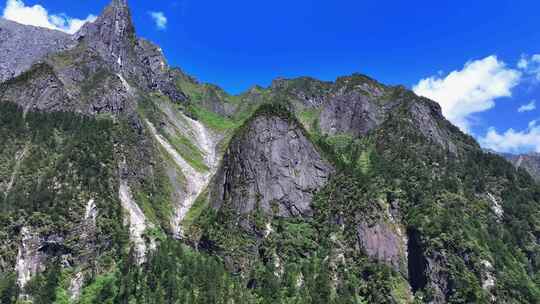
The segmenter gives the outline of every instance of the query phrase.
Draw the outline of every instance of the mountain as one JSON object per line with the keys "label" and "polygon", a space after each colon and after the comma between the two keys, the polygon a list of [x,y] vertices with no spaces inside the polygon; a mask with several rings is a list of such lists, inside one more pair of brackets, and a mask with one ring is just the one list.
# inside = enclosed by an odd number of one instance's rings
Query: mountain
{"label": "mountain", "polygon": [[511,162],[517,169],[522,168],[528,172],[535,180],[540,180],[540,154],[536,153],[531,153],[529,154],[516,155],[512,154],[504,154],[503,156]]}
{"label": "mountain", "polygon": [[68,48],[73,42],[70,36],[62,32],[20,24],[4,19],[0,19],[0,63],[2,67],[0,78],[2,82],[16,76],[29,69],[33,64],[42,59],[48,54],[62,51]]}
{"label": "mountain", "polygon": [[526,170],[517,170],[501,156],[484,152],[475,141],[445,119],[438,104],[399,86],[387,86],[358,73],[327,82],[311,78],[277,79],[267,88],[256,86],[239,95],[230,95],[215,85],[201,83],[179,69],[169,67],[159,47],[136,36],[126,0],[113,0],[100,16],[73,35],[0,21],[0,76],[0,186],[0,299],[1,303],[345,303],[540,303],[540,187]]}

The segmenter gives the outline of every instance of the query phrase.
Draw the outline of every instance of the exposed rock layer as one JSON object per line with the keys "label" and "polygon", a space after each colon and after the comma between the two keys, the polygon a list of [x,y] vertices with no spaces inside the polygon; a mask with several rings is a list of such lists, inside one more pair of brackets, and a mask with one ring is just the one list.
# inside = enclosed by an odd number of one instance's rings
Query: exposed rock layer
{"label": "exposed rock layer", "polygon": [[218,172],[212,200],[216,209],[226,205],[232,208],[240,214],[247,214],[259,208],[266,214],[275,214],[286,217],[291,216],[309,215],[312,213],[311,204],[314,193],[319,189],[324,186],[333,170],[332,166],[323,159],[295,122],[276,116],[260,115],[248,123],[237,137],[233,139],[224,157],[223,163]]}

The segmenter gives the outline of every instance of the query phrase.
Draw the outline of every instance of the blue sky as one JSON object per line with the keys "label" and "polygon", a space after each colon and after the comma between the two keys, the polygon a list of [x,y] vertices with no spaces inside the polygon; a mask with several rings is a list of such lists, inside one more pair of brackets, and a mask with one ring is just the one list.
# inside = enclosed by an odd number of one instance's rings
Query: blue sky
{"label": "blue sky", "polygon": [[[218,84],[230,93],[240,93],[255,84],[266,86],[276,77],[312,76],[323,80],[333,80],[338,76],[358,72],[366,74],[386,84],[404,84],[418,93],[434,99],[442,104],[446,117],[474,136],[485,146],[501,151],[516,152],[540,151],[540,120],[540,113],[533,105],[540,104],[540,54],[540,27],[540,1],[460,1],[382,1],[341,0],[329,1],[288,0],[257,1],[157,0],[153,1],[131,0],[130,5],[138,34],[155,42],[162,47],[170,64],[179,67],[202,81]],[[57,0],[0,0],[0,6],[7,6],[11,1],[28,8],[37,4],[42,6],[50,16],[63,14],[72,18],[86,19],[89,14],[98,15],[109,0],[85,1]]]}

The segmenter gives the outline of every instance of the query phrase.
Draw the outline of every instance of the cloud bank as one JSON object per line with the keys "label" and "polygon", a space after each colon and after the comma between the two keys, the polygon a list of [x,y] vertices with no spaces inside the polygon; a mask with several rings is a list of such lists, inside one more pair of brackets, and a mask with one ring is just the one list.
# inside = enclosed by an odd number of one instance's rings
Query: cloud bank
{"label": "cloud bank", "polygon": [[536,152],[540,152],[540,126],[538,121],[535,120],[530,122],[526,130],[518,131],[511,129],[508,130],[503,133],[498,133],[493,127],[489,129],[485,137],[479,138],[479,142],[483,147],[500,152],[515,153],[521,153],[532,149]]}
{"label": "cloud bank", "polygon": [[511,90],[519,83],[521,76],[521,72],[507,67],[505,63],[497,59],[497,56],[490,56],[483,59],[467,62],[463,69],[454,71],[445,76],[432,76],[421,80],[413,87],[413,91],[418,95],[429,98],[439,103],[446,118],[466,132],[470,133],[471,119],[473,114],[485,111],[494,107],[495,103],[495,99],[503,97],[511,97]]}
{"label": "cloud bank", "polygon": [[93,22],[97,17],[93,15],[88,15],[86,19],[81,19],[73,18],[64,14],[50,14],[42,5],[26,6],[22,0],[7,0],[3,13],[3,18],[23,24],[37,26],[61,31],[72,34],[79,30],[85,22]]}

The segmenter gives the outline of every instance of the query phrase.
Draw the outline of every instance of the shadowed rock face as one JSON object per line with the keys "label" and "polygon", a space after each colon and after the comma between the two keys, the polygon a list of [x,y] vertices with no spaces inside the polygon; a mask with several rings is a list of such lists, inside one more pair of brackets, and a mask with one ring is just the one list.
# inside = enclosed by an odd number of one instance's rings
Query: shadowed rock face
{"label": "shadowed rock face", "polygon": [[409,229],[408,232],[408,272],[409,280],[413,293],[426,287],[427,283],[427,278],[426,274],[427,270],[427,261],[424,256],[422,248],[421,241],[419,235],[417,231],[413,229]]}
{"label": "shadowed rock face", "polygon": [[222,165],[217,174],[213,196],[214,208],[221,208],[226,205],[239,214],[246,214],[252,212],[258,207],[267,214],[275,214],[286,217],[312,214],[311,204],[314,193],[325,185],[333,169],[319,154],[313,145],[306,137],[296,123],[280,117],[263,115],[255,118],[248,124],[240,135],[234,138],[224,157]]}
{"label": "shadowed rock face", "polygon": [[69,35],[59,31],[27,25],[23,25],[15,22],[0,18],[0,83],[16,76],[29,69],[33,64],[42,59],[48,54],[58,52],[66,49],[74,43]]}
{"label": "shadowed rock face", "polygon": [[415,229],[408,229],[407,233],[408,235],[408,278],[413,292],[427,288],[432,291],[432,299],[431,303],[446,303],[449,290],[449,279],[447,271],[447,261],[445,257],[438,252],[426,253],[422,241],[420,233]]}

